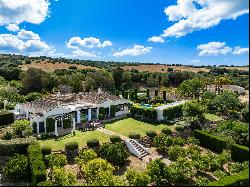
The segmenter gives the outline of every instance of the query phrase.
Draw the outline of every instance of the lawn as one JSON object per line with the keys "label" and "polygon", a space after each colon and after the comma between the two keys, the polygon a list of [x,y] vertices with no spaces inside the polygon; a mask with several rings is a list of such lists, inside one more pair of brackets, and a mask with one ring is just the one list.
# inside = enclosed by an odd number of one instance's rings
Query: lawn
{"label": "lawn", "polygon": [[98,139],[100,142],[101,143],[108,142],[110,137],[110,136],[98,131],[92,131],[84,132],[76,131],[76,135],[74,137],[72,134],[66,135],[62,137],[54,139],[44,140],[40,140],[38,141],[41,146],[51,146],[51,147],[53,151],[64,150],[65,145],[66,143],[75,141],[78,142],[80,148],[86,146],[87,140],[94,138]]}
{"label": "lawn", "polygon": [[146,131],[151,130],[153,130],[159,133],[160,131],[161,133],[162,128],[167,127],[173,129],[173,126],[168,126],[163,124],[155,125],[139,121],[135,120],[131,118],[128,118],[121,120],[110,123],[105,125],[105,128],[111,131],[127,136],[131,133],[138,133],[142,136],[144,136],[146,135]]}
{"label": "lawn", "polygon": [[203,115],[205,116],[205,118],[210,121],[215,122],[222,120],[223,119],[219,116],[212,114],[207,113]]}

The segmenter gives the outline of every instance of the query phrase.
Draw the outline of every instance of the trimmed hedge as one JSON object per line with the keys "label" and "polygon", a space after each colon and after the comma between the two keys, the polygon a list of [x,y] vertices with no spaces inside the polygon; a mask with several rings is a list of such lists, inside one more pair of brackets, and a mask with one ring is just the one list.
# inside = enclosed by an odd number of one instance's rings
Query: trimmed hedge
{"label": "trimmed hedge", "polygon": [[150,130],[146,132],[146,134],[149,138],[153,138],[157,136],[157,133],[155,131],[151,130]]}
{"label": "trimmed hedge", "polygon": [[114,135],[110,137],[110,141],[113,143],[121,142],[122,140],[120,136]]}
{"label": "trimmed hedge", "polygon": [[13,113],[11,113],[5,110],[0,110],[0,127],[3,126],[4,126],[8,125],[14,122],[14,117]]}
{"label": "trimmed hedge", "polygon": [[224,140],[216,136],[214,136],[205,131],[197,130],[196,130],[192,132],[194,132],[194,137],[198,139],[200,141],[200,145],[205,147],[216,152],[221,153],[223,152],[223,149],[227,149],[229,148],[229,144],[227,140]]}
{"label": "trimmed hedge", "polygon": [[79,148],[78,143],[79,142],[70,142],[65,145],[65,150],[66,152],[78,150],[78,146]]}
{"label": "trimmed hedge", "polygon": [[41,182],[46,180],[46,169],[45,165],[43,161],[43,157],[41,147],[39,145],[35,144],[34,145],[30,145],[28,149],[29,158],[30,162],[31,173],[31,177],[33,185],[35,185]]}
{"label": "trimmed hedge", "polygon": [[9,140],[0,140],[0,156],[12,156],[17,153],[18,154],[27,154],[27,150],[29,146],[30,145],[36,142],[36,139],[34,137],[30,137],[28,138],[21,138]]}
{"label": "trimmed hedge", "polygon": [[41,148],[43,156],[48,155],[50,155],[52,151],[52,148],[51,147],[47,145],[48,146],[44,146]]}
{"label": "trimmed hedge", "polygon": [[[105,113],[105,108],[104,107],[100,107],[99,110],[99,117],[98,115],[99,120],[103,120],[104,119]],[[103,119],[100,119],[100,117],[103,118]],[[103,116],[100,116],[101,115]]]}
{"label": "trimmed hedge", "polygon": [[129,136],[129,138],[134,139],[140,139],[140,134],[136,133],[130,133]]}
{"label": "trimmed hedge", "polygon": [[110,108],[110,117],[113,118],[115,117],[115,114],[118,108],[118,106],[116,105],[111,105]]}
{"label": "trimmed hedge", "polygon": [[90,148],[98,147],[100,144],[98,139],[91,139],[87,141],[87,146]]}
{"label": "trimmed hedge", "polygon": [[156,121],[157,117],[157,113],[155,109],[153,108],[144,108],[138,105],[133,105],[130,110],[131,115],[134,116],[139,116],[144,118],[149,119],[153,121]]}
{"label": "trimmed hedge", "polygon": [[171,129],[167,127],[164,127],[161,131],[163,134],[168,135],[172,135],[173,133]]}
{"label": "trimmed hedge", "polygon": [[249,168],[235,175],[225,177],[217,181],[212,182],[207,185],[210,186],[248,186],[249,184]]}
{"label": "trimmed hedge", "polygon": [[232,159],[238,162],[250,161],[249,160],[249,147],[244,146],[236,144],[233,144],[231,147],[231,155]]}
{"label": "trimmed hedge", "polygon": [[165,119],[169,120],[173,120],[174,118],[178,118],[182,116],[183,116],[183,111],[182,106],[184,105],[179,105],[171,107],[170,107],[163,110],[163,115]]}

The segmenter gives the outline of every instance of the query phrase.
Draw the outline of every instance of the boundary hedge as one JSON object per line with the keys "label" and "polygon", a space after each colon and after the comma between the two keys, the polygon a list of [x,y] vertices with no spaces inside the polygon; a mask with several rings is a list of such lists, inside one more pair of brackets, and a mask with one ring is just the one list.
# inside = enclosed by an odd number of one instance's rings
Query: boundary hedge
{"label": "boundary hedge", "polygon": [[233,144],[231,147],[231,153],[232,159],[238,162],[250,161],[249,160],[249,147],[244,146],[237,144]]}
{"label": "boundary hedge", "polygon": [[0,127],[8,125],[13,123],[14,121],[14,117],[13,113],[7,112],[9,111],[1,110],[0,111]]}
{"label": "boundary hedge", "polygon": [[249,168],[235,175],[225,177],[217,181],[212,182],[207,185],[210,186],[249,186]]}
{"label": "boundary hedge", "polygon": [[9,140],[0,140],[0,156],[12,156],[17,153],[18,154],[27,154],[27,150],[29,146],[30,145],[36,142],[36,138],[32,137],[28,137],[30,138],[21,138]]}
{"label": "boundary hedge", "polygon": [[130,110],[130,113],[131,115],[136,117],[137,116],[142,117],[146,119],[148,119],[154,121],[157,119],[157,113],[155,109],[153,108],[145,108],[135,105],[133,105]]}
{"label": "boundary hedge", "polygon": [[175,118],[181,117],[183,115],[183,111],[182,106],[184,105],[179,105],[171,107],[170,107],[163,110],[163,117],[167,120],[173,120]]}
{"label": "boundary hedge", "polygon": [[43,157],[41,147],[39,145],[35,144],[34,145],[30,145],[28,149],[29,158],[30,162],[31,173],[31,177],[33,185],[35,185],[41,182],[46,180],[46,169],[45,165],[43,161]]}

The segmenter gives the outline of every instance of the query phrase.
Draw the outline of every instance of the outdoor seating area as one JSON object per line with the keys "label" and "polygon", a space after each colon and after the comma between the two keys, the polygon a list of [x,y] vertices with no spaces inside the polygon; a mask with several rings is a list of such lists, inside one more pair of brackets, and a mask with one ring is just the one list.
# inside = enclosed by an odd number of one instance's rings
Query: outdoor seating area
{"label": "outdoor seating area", "polygon": [[84,131],[96,130],[96,129],[101,127],[105,127],[104,123],[102,121],[96,120],[92,120],[94,121],[87,122],[81,125],[80,126],[78,129]]}

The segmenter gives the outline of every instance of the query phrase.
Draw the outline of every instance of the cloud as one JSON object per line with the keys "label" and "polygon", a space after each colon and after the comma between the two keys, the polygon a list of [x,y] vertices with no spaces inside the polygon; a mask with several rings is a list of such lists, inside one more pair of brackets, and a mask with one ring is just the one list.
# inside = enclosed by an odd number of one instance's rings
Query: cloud
{"label": "cloud", "polygon": [[130,48],[117,52],[113,53],[113,56],[117,57],[130,56],[136,56],[143,55],[147,54],[151,52],[152,47],[145,47],[142,45],[136,45],[132,48]]}
{"label": "cloud", "polygon": [[80,37],[72,37],[67,43],[67,47],[70,48],[74,49],[91,48],[104,48],[110,46],[112,46],[112,42],[110,41],[105,41],[102,43],[101,44],[100,39],[92,37],[86,38],[81,39]]}
{"label": "cloud", "polygon": [[15,32],[19,30],[20,29],[18,25],[14,24],[10,24],[6,26],[6,30],[7,29],[10,31]]}
{"label": "cloud", "polygon": [[194,63],[194,64],[202,62],[200,61],[202,60],[195,59],[193,60],[191,60],[190,63]]}
{"label": "cloud", "polygon": [[75,57],[94,57],[94,58],[98,56],[93,53],[86,51],[80,50],[76,50],[72,52],[74,58]]}
{"label": "cloud", "polygon": [[199,52],[199,56],[213,56],[224,55],[232,52],[232,48],[227,46],[225,42],[208,42],[210,43],[199,45],[197,48],[197,50],[201,51]]}
{"label": "cloud", "polygon": [[162,37],[154,36],[148,39],[149,42],[161,43],[164,43],[165,41]]}
{"label": "cloud", "polygon": [[249,48],[242,48],[239,46],[235,47],[235,48],[233,52],[234,55],[240,55],[245,54],[249,54]]}
{"label": "cloud", "polygon": [[31,31],[26,31],[28,30],[21,29],[18,33],[18,35],[17,36],[22,39],[27,40],[40,40],[40,39],[39,35]]}
{"label": "cloud", "polygon": [[168,17],[169,21],[175,22],[173,25],[163,31],[162,37],[182,37],[192,32],[207,29],[218,25],[221,21],[226,20],[232,19],[234,20],[241,15],[249,13],[249,0],[236,0],[238,1],[230,0],[178,0],[176,5],[172,5],[167,7],[164,12]]}
{"label": "cloud", "polygon": [[0,27],[1,25],[5,25],[14,24],[19,25],[20,23],[27,22],[35,24],[39,24],[43,22],[45,20],[49,13],[49,4],[50,4],[48,0],[0,0]]}

